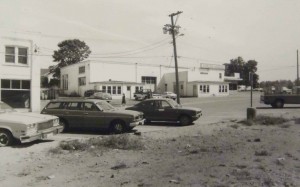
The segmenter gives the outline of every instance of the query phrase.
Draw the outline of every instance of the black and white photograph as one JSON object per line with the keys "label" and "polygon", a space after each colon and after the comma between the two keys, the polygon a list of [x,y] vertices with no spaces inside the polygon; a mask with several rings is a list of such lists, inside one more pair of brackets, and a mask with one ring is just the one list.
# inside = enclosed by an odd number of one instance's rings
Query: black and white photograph
{"label": "black and white photograph", "polygon": [[9,187],[193,187],[300,187],[300,91],[299,68],[300,33],[300,0],[294,0],[93,0],[0,0],[0,187]]}

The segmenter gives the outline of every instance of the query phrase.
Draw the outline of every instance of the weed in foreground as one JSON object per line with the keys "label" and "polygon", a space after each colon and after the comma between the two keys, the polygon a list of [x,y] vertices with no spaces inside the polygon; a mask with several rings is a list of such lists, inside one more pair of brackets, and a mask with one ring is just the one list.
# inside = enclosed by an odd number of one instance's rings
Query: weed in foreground
{"label": "weed in foreground", "polygon": [[63,150],[72,151],[84,151],[92,149],[92,150],[105,148],[114,149],[135,150],[140,150],[144,148],[144,145],[140,137],[131,137],[127,134],[124,134],[120,135],[112,135],[107,137],[99,138],[92,138],[87,140],[83,140],[79,141],[79,140],[64,141],[60,142],[59,146],[51,149],[48,151],[53,154],[59,154],[63,152]]}
{"label": "weed in foreground", "polygon": [[262,125],[267,125],[265,126],[272,125],[279,125],[284,123],[288,121],[289,120],[283,117],[278,117],[264,115],[260,115],[256,116],[253,120],[246,120],[246,119],[238,122],[248,126],[251,126],[255,124]]}

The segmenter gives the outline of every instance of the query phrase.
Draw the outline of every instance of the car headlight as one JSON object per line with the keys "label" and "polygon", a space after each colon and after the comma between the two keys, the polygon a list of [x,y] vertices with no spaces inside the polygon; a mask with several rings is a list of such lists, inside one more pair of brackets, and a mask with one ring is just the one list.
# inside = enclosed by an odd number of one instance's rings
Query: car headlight
{"label": "car headlight", "polygon": [[27,125],[27,129],[32,129],[37,127],[37,124],[35,123],[31,124],[29,124]]}
{"label": "car headlight", "polygon": [[53,124],[59,124],[59,118],[57,118],[53,120]]}

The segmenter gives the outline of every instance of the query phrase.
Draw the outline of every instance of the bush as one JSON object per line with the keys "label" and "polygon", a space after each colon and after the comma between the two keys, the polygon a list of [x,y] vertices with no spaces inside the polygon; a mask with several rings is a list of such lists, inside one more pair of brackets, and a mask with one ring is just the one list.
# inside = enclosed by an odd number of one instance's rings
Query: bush
{"label": "bush", "polygon": [[282,124],[288,121],[288,119],[282,117],[278,117],[262,115],[258,115],[257,117],[252,120],[243,120],[239,122],[245,125],[251,126],[255,124],[264,125],[275,125]]}
{"label": "bush", "polygon": [[107,137],[101,138],[93,138],[86,140],[79,141],[79,140],[64,141],[60,142],[59,146],[55,148],[50,149],[49,152],[55,154],[59,154],[63,152],[62,150],[73,151],[84,151],[92,149],[96,149],[107,148],[114,149],[135,150],[140,150],[144,148],[144,145],[141,139],[141,138],[135,136],[131,137],[127,134],[122,134],[120,135],[112,135]]}

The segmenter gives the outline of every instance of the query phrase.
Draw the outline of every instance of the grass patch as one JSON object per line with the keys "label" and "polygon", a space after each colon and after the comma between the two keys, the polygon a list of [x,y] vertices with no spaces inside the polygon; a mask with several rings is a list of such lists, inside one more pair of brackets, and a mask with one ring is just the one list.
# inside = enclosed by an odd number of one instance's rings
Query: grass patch
{"label": "grass patch", "polygon": [[[255,124],[262,125],[267,125],[265,126],[272,125],[277,125],[282,124],[288,121],[289,121],[289,120],[283,117],[278,117],[264,115],[260,115],[256,116],[253,120],[243,120],[239,122],[245,125],[250,126],[251,126]],[[286,128],[288,128],[287,126]]]}
{"label": "grass patch", "polygon": [[112,149],[136,150],[140,150],[144,148],[144,144],[141,139],[142,138],[134,136],[130,136],[127,134],[122,134],[120,135],[111,135],[107,137],[97,138],[93,138],[85,140],[79,140],[63,141],[56,147],[49,150],[50,153],[55,154],[60,154],[64,151],[62,150],[71,151],[85,151],[99,149],[107,148]]}

